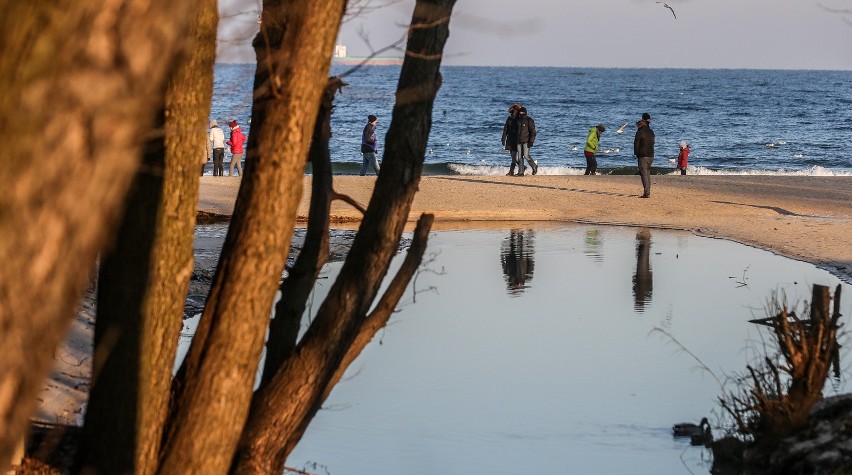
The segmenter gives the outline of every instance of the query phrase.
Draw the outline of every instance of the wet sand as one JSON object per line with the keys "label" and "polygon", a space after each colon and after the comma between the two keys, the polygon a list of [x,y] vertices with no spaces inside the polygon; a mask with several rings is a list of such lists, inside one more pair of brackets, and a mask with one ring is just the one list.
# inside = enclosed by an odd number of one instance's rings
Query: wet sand
{"label": "wet sand", "polygon": [[[423,212],[435,213],[435,229],[463,227],[470,228],[499,226],[504,221],[542,221],[635,226],[687,230],[699,235],[727,239],[767,250],[792,258],[810,262],[852,283],[852,177],[730,176],[690,176],[668,175],[652,176],[651,199],[640,199],[641,184],[638,176],[539,176],[518,177],[498,176],[427,176],[422,178],[409,218],[413,222]],[[199,211],[222,215],[231,215],[240,178],[204,176],[201,182]],[[365,205],[369,202],[375,177],[335,176],[334,190],[348,195]],[[361,213],[341,201],[336,201],[332,208],[333,221],[341,223],[358,221]],[[311,177],[305,177],[305,192],[299,210],[299,218],[307,218]]]}

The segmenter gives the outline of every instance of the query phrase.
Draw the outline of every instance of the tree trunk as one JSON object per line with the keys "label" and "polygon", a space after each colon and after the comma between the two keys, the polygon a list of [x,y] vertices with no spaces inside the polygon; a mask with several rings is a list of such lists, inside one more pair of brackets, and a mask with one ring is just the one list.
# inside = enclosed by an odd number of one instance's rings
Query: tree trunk
{"label": "tree trunk", "polygon": [[161,473],[225,473],[229,466],[247,415],[255,376],[273,301],[286,259],[302,189],[305,162],[320,98],[328,75],[332,50],[344,9],[345,0],[331,0],[324,2],[296,2],[292,0],[268,0],[264,2],[261,30],[255,42],[258,56],[248,160],[220,260],[200,323],[176,385],[171,424],[164,447]]}
{"label": "tree trunk", "polygon": [[369,207],[339,276],[295,352],[284,363],[271,382],[256,393],[235,461],[234,471],[239,474],[278,473],[330,389],[330,384],[364,323],[365,318],[394,255],[418,185],[430,129],[433,101],[441,82],[439,71],[443,49],[448,35],[448,22],[455,0],[418,0],[415,6],[404,63],[401,70],[393,116],[386,140],[383,164]]}
{"label": "tree trunk", "polygon": [[309,153],[309,158],[312,164],[312,183],[311,202],[304,244],[287,278],[282,281],[280,288],[282,295],[275,308],[275,314],[270,324],[261,386],[267,384],[272,378],[282,363],[292,352],[295,348],[303,314],[317,278],[328,257],[330,212],[333,191],[332,187],[333,179],[329,146],[331,135],[331,119],[333,108],[333,100],[338,90],[345,85],[339,78],[330,78],[324,92],[315,125]]}
{"label": "tree trunk", "polygon": [[5,464],[35,407],[35,397],[52,363],[53,353],[75,311],[99,250],[106,244],[139,161],[140,146],[163,99],[164,82],[176,50],[182,43],[191,8],[190,2],[155,0],[70,1],[62,0],[51,2],[1,2],[0,11],[0,124],[7,141],[0,181],[5,185],[0,197],[0,343],[5,350],[0,365],[0,462]]}
{"label": "tree trunk", "polygon": [[192,27],[190,46],[180,58],[167,85],[165,109],[146,147],[142,166],[135,177],[114,248],[103,260],[98,287],[98,307],[95,336],[95,368],[78,462],[84,470],[99,473],[155,474],[169,400],[172,372],[189,279],[193,266],[193,238],[198,195],[199,156],[205,151],[206,125],[212,94],[218,16],[216,0],[194,0],[195,19]]}

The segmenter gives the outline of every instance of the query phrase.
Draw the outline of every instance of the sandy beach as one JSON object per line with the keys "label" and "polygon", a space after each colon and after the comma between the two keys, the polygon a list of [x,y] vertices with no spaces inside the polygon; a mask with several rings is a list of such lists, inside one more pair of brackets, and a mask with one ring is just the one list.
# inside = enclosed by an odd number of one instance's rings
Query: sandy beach
{"label": "sandy beach", "polygon": [[[639,199],[641,184],[638,176],[453,176],[423,176],[408,220],[413,221],[423,212],[435,213],[435,229],[493,227],[508,221],[540,221],[635,226],[687,230],[699,235],[727,239],[767,250],[795,259],[810,262],[833,273],[847,282],[852,282],[852,177],[733,176],[694,176],[664,175],[652,176],[651,199]],[[231,215],[240,178],[203,176],[198,211],[220,215]],[[334,189],[367,205],[376,177],[335,176]],[[333,222],[350,223],[360,220],[360,212],[338,200],[332,207]],[[299,218],[307,218],[311,177],[305,176],[305,192],[299,210]]]}

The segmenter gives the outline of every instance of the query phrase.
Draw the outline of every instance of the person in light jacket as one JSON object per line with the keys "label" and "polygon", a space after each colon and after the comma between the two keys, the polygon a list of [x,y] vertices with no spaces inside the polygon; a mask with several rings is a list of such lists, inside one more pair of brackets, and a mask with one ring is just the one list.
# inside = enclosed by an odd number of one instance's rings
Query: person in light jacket
{"label": "person in light jacket", "polygon": [[208,138],[211,143],[212,141],[214,169],[213,171],[214,176],[223,176],[224,169],[223,169],[225,137],[223,132],[218,125],[216,120],[212,120]]}
{"label": "person in light jacket", "polygon": [[599,140],[605,129],[604,125],[598,123],[598,125],[589,129],[589,133],[587,137],[586,144],[584,150],[584,154],[587,164],[584,175],[595,175],[597,167],[597,162],[595,157],[599,144]]}

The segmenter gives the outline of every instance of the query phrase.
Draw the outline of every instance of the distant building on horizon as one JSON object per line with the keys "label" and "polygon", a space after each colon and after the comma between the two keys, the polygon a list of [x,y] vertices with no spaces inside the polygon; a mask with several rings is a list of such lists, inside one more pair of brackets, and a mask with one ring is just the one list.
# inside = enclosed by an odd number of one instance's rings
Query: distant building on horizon
{"label": "distant building on horizon", "polygon": [[332,64],[339,65],[348,65],[353,66],[361,64],[381,66],[400,65],[403,63],[403,58],[397,57],[381,57],[377,56],[371,57],[347,56],[347,47],[342,44],[336,44],[334,50]]}
{"label": "distant building on horizon", "polygon": [[336,44],[334,50],[334,58],[343,58],[347,57],[347,48],[345,45],[341,44]]}

